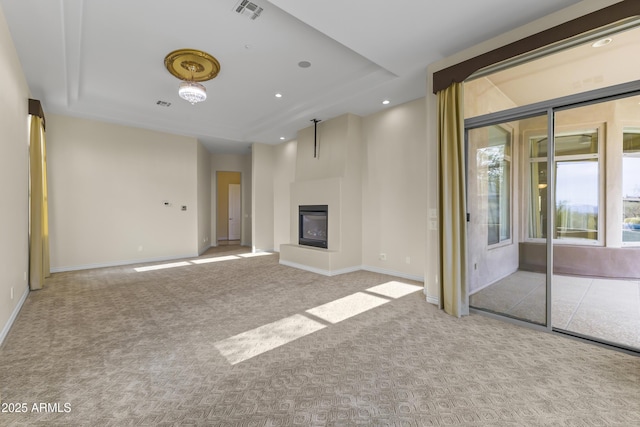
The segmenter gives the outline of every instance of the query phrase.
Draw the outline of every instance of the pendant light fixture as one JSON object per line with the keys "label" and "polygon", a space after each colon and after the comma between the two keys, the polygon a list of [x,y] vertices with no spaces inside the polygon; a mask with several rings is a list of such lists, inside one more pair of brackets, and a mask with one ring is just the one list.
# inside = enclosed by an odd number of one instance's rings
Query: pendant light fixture
{"label": "pendant light fixture", "polygon": [[206,88],[198,82],[211,80],[216,77],[220,70],[220,65],[216,58],[205,52],[193,49],[182,49],[171,52],[164,59],[165,66],[170,73],[179,79],[183,80],[179,87],[178,93],[180,97],[188,101],[193,105],[197,103],[202,102],[207,98]]}

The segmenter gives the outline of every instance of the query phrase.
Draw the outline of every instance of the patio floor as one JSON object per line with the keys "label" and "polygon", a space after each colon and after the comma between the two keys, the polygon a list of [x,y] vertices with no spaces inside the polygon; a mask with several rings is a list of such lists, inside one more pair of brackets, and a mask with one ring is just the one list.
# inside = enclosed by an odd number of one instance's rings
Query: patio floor
{"label": "patio floor", "polygon": [[[552,323],[553,327],[604,340],[640,350],[640,280],[620,280],[554,275],[554,281],[552,285]],[[485,288],[470,296],[470,306],[542,324],[545,320],[545,275],[540,273],[518,271],[513,274]]]}

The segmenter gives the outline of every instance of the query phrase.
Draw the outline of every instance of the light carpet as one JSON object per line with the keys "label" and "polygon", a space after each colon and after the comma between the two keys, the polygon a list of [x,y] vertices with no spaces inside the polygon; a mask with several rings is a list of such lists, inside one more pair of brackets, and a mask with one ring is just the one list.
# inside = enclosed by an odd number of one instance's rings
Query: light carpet
{"label": "light carpet", "polygon": [[[279,265],[277,255],[239,257],[247,249],[231,246],[214,249],[195,260],[180,260],[171,268],[138,270],[146,264],[54,274],[43,290],[31,293],[0,351],[0,395],[4,409],[10,403],[26,403],[28,412],[0,412],[0,425],[183,426],[356,426],[640,426],[640,361],[638,357],[476,315],[459,319],[446,315],[412,288],[420,283],[364,271],[329,277]],[[264,341],[262,350],[227,349],[236,341],[246,345],[246,338]],[[363,294],[353,315],[340,315],[352,305],[343,303]]]}

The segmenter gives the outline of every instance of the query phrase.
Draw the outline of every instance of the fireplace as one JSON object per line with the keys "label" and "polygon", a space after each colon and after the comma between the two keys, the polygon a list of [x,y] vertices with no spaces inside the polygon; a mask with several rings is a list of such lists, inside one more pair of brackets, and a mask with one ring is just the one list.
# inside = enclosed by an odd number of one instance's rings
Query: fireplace
{"label": "fireplace", "polygon": [[328,216],[328,205],[301,205],[299,208],[299,244],[304,245],[322,248],[327,248],[327,242],[328,230],[327,226]]}

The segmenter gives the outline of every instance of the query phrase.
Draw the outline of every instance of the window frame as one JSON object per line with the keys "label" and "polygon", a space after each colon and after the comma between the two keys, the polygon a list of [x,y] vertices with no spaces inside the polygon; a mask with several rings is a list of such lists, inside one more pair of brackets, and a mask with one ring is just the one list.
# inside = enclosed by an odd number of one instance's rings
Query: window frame
{"label": "window frame", "polygon": [[[527,178],[523,180],[527,184],[525,205],[523,211],[526,217],[524,231],[524,242],[545,242],[548,237],[530,237],[530,220],[532,190],[532,163],[547,163],[547,168],[554,167],[555,184],[557,187],[557,163],[564,161],[587,160],[596,160],[598,172],[598,190],[597,201],[598,205],[597,234],[597,239],[566,238],[557,238],[557,225],[555,220],[551,238],[554,245],[599,246],[605,246],[605,229],[607,210],[604,204],[605,175],[604,170],[606,147],[606,142],[604,136],[604,122],[577,127],[573,125],[557,127],[553,132],[554,138],[589,133],[597,134],[598,148],[597,153],[562,155],[554,153],[553,160],[553,165],[549,165],[548,158],[548,153],[543,157],[532,157],[531,144],[534,140],[548,137],[544,130],[525,132],[524,139],[526,143],[527,153],[525,157],[527,164],[525,172]],[[553,210],[557,219],[557,211],[556,188],[553,188],[555,205]]]}
{"label": "window frame", "polygon": [[[640,134],[640,126],[636,125],[628,125],[624,124],[622,128],[622,137],[624,140],[624,135],[629,133],[634,134]],[[640,247],[640,241],[633,241],[625,242],[622,234],[625,228],[621,228],[620,232],[621,232],[620,238],[622,247]],[[640,157],[640,152],[632,154],[625,154],[624,150],[624,146],[622,146],[622,163],[623,162],[625,157],[634,157],[636,158]],[[621,179],[620,183],[623,187],[624,173],[624,162],[622,164],[620,169]],[[622,199],[621,199],[623,215],[624,217],[624,194],[622,194]]]}
{"label": "window frame", "polygon": [[495,249],[511,245],[513,244],[513,229],[514,217],[513,213],[514,209],[514,164],[513,159],[518,157],[515,156],[516,145],[514,139],[514,127],[506,123],[498,123],[485,126],[486,127],[497,126],[506,132],[509,136],[510,150],[510,155],[503,155],[503,161],[508,161],[509,167],[509,186],[508,190],[509,200],[508,210],[509,224],[508,229],[509,233],[509,237],[503,240],[500,240],[500,233],[499,231],[498,242],[490,243],[487,238],[487,250]]}

